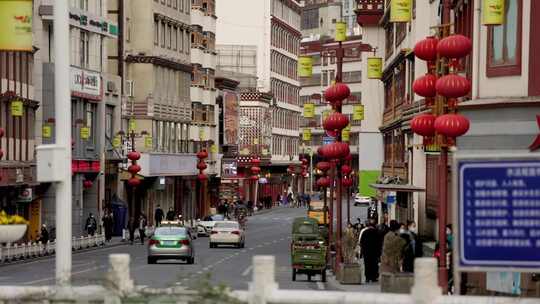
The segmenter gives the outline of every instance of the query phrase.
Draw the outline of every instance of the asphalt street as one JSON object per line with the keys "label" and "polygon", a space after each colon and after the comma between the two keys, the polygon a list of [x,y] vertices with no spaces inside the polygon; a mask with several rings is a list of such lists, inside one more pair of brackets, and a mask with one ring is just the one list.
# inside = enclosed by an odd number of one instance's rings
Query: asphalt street
{"label": "asphalt street", "polygon": [[[178,286],[195,287],[202,280],[207,278],[214,284],[224,284],[235,290],[247,289],[252,277],[252,257],[256,255],[274,255],[276,259],[276,279],[280,288],[295,289],[330,289],[327,285],[318,281],[319,277],[314,277],[312,282],[307,282],[307,277],[300,275],[294,283],[291,279],[290,254],[289,249],[290,244],[291,224],[294,218],[306,215],[306,208],[296,208],[280,207],[266,213],[254,216],[249,218],[246,234],[246,247],[242,249],[224,247],[209,249],[208,237],[200,237],[194,241],[196,257],[194,265],[187,265],[181,261],[160,261],[156,265],[147,265],[146,245],[124,245],[80,253],[73,255],[72,283],[76,285],[97,284],[102,282],[108,267],[108,255],[114,253],[128,253],[131,257],[131,275],[134,279],[136,284],[151,287],[159,287]],[[9,265],[0,267],[0,285],[49,285],[54,284],[54,258],[49,258],[21,264]],[[351,216],[354,220],[357,216],[366,219],[367,209],[364,205],[360,207],[351,207]]]}

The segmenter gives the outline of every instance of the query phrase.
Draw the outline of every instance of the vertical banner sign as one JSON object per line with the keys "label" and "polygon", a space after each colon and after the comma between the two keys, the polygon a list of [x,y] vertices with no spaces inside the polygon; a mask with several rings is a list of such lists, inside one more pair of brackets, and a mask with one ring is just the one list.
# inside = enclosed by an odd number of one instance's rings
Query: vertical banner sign
{"label": "vertical banner sign", "polygon": [[369,79],[381,79],[382,77],[382,58],[378,57],[369,57],[371,58],[367,58],[367,68],[368,66],[367,77]]}
{"label": "vertical banner sign", "polygon": [[341,141],[348,142],[350,141],[350,129],[346,128],[342,130],[341,138],[343,140]]}
{"label": "vertical banner sign", "polygon": [[341,42],[346,41],[347,37],[346,33],[347,27],[345,22],[341,21],[337,22],[336,22],[335,41],[337,42]]}
{"label": "vertical banner sign", "polygon": [[364,105],[354,105],[353,108],[353,120],[360,121],[364,120]]}
{"label": "vertical banner sign", "polygon": [[[11,102],[11,115],[14,117],[22,117],[24,113],[24,109],[23,102],[20,100],[15,100]],[[0,2],[1,4],[1,0]]]}
{"label": "vertical banner sign", "polygon": [[313,65],[312,57],[310,56],[299,56],[298,63],[298,76],[301,77],[312,77]]}
{"label": "vertical banner sign", "polygon": [[153,138],[150,136],[146,136],[145,139],[145,148],[150,149],[153,147]]}
{"label": "vertical banner sign", "polygon": [[305,118],[313,118],[315,114],[315,105],[311,103],[308,103],[304,104],[304,106],[303,113]]}
{"label": "vertical banner sign", "polygon": [[116,149],[121,147],[121,137],[117,135],[117,136],[114,137],[112,143],[113,148],[117,148]]}
{"label": "vertical banner sign", "polygon": [[52,134],[52,130],[50,125],[46,124],[42,126],[42,137],[45,138],[51,138]]}
{"label": "vertical banner sign", "polygon": [[88,140],[90,137],[90,132],[91,132],[89,127],[81,127],[80,132],[81,139],[86,140]]}
{"label": "vertical banner sign", "polygon": [[483,0],[482,19],[482,25],[500,25],[504,23],[505,13],[505,0]]}
{"label": "vertical banner sign", "polygon": [[0,0],[0,50],[7,51],[33,51],[32,40],[32,30],[33,0]]}
{"label": "vertical banner sign", "polygon": [[210,150],[211,153],[217,153],[218,151],[218,146],[216,144],[212,144],[214,145],[211,145]]}
{"label": "vertical banner sign", "polygon": [[307,128],[304,128],[303,130],[302,137],[303,141],[310,141],[311,139],[311,129]]}
{"label": "vertical banner sign", "polygon": [[205,140],[205,129],[204,131],[203,127],[199,127],[199,139],[201,140]]}
{"label": "vertical banner sign", "polygon": [[135,119],[131,119],[129,120],[129,124],[128,128],[130,133],[132,132],[130,131],[135,131],[136,127],[136,123]]}
{"label": "vertical banner sign", "polygon": [[412,10],[412,0],[392,0],[390,6],[391,4],[390,11],[390,22],[408,22],[411,20]]}

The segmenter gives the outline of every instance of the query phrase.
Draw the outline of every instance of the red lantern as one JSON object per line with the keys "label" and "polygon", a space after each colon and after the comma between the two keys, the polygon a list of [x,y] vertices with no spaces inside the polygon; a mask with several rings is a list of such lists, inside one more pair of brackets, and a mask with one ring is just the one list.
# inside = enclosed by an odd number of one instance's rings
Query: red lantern
{"label": "red lantern", "polygon": [[326,157],[332,159],[341,159],[345,157],[350,153],[350,149],[348,144],[343,142],[335,142],[328,145],[327,144],[324,152],[325,156]]}
{"label": "red lantern", "polygon": [[206,175],[202,173],[201,173],[197,175],[197,179],[202,182],[206,180],[207,180],[207,175]]}
{"label": "red lantern", "polygon": [[429,36],[424,39],[416,43],[414,50],[415,56],[422,60],[427,61],[432,61],[436,60],[437,56],[437,49],[438,39],[433,36]]}
{"label": "red lantern", "polygon": [[328,162],[321,161],[316,164],[316,168],[324,172],[328,171],[331,167],[331,164]]}
{"label": "red lantern", "polygon": [[352,168],[351,167],[347,165],[343,165],[341,168],[341,172],[345,175],[349,175],[352,171]]}
{"label": "red lantern", "polygon": [[299,161],[301,161],[303,165],[307,165],[309,161],[305,158],[303,158]]}
{"label": "red lantern", "polygon": [[251,172],[254,174],[259,174],[261,172],[261,168],[257,166],[252,166],[251,168]]}
{"label": "red lantern", "polygon": [[349,155],[347,155],[344,159],[347,161],[351,161],[352,159],[352,154],[349,153]]}
{"label": "red lantern", "polygon": [[129,166],[128,169],[129,172],[134,175],[141,171],[141,167],[137,164],[133,164]]}
{"label": "red lantern", "polygon": [[141,180],[135,177],[133,177],[128,180],[128,185],[132,187],[136,187],[140,185],[141,184]]}
{"label": "red lantern", "polygon": [[414,117],[411,121],[411,128],[413,132],[419,135],[427,137],[430,137],[435,135],[434,123],[436,118],[434,115],[429,113],[430,114],[421,114]]}
{"label": "red lantern", "polygon": [[196,158],[203,159],[204,159],[208,157],[208,152],[205,150],[201,150],[203,151],[199,151],[196,156],[198,157]]}
{"label": "red lantern", "polygon": [[207,164],[203,161],[201,161],[197,163],[197,169],[200,170],[205,170],[207,168]]}
{"label": "red lantern", "polygon": [[2,138],[4,136],[5,132],[4,128],[0,128],[0,138]]}
{"label": "red lantern", "polygon": [[464,134],[469,130],[470,124],[469,120],[465,116],[458,114],[454,114],[445,114],[437,117],[434,124],[435,129],[438,133],[446,136],[451,138],[455,138],[460,136]]}
{"label": "red lantern", "polygon": [[345,128],[349,124],[349,120],[347,116],[343,114],[338,112],[335,112],[331,114],[324,120],[323,125],[324,129],[327,130],[336,131],[340,131]]}
{"label": "red lantern", "polygon": [[321,157],[324,157],[323,146],[319,146],[317,149],[317,155]]}
{"label": "red lantern", "polygon": [[456,35],[451,35],[447,37],[440,40],[437,46],[437,51],[441,56],[449,58],[461,58],[468,55],[472,49],[472,44],[471,40],[467,37],[459,34],[454,34]]}
{"label": "red lantern", "polygon": [[436,95],[436,89],[435,89],[437,78],[435,75],[431,74],[427,74],[415,80],[413,84],[413,90],[417,95],[428,98],[437,96]]}
{"label": "red lantern", "polygon": [[253,175],[249,178],[253,181],[258,181],[259,177],[257,175]]}
{"label": "red lantern", "polygon": [[353,185],[353,181],[352,178],[346,177],[342,179],[342,185],[345,187],[349,187]]}
{"label": "red lantern", "polygon": [[316,185],[319,187],[325,188],[330,187],[331,183],[331,179],[328,177],[322,177],[317,180]]}
{"label": "red lantern", "polygon": [[457,98],[465,96],[469,93],[471,89],[471,85],[470,81],[466,78],[455,74],[450,74],[444,76],[437,80],[436,85],[436,89],[438,94],[448,98]]}
{"label": "red lantern", "polygon": [[254,166],[259,166],[261,162],[259,158],[252,158],[251,160],[251,164]]}
{"label": "red lantern", "polygon": [[325,99],[329,102],[333,104],[341,103],[342,100],[346,99],[350,94],[350,90],[349,88],[346,84],[339,82],[330,86],[325,90],[324,95]]}
{"label": "red lantern", "polygon": [[329,136],[335,138],[339,135],[337,134],[340,134],[340,132],[331,130],[325,130],[325,133]]}
{"label": "red lantern", "polygon": [[132,161],[136,161],[140,159],[141,155],[140,153],[135,151],[130,151],[132,152],[129,152],[127,157]]}
{"label": "red lantern", "polygon": [[89,189],[93,186],[93,182],[90,180],[84,180],[83,183],[83,188],[85,189]]}

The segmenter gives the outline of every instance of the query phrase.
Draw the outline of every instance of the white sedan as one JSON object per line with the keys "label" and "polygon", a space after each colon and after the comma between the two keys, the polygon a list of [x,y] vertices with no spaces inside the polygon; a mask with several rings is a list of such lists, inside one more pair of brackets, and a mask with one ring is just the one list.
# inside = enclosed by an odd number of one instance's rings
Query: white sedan
{"label": "white sedan", "polygon": [[244,248],[245,244],[245,234],[243,229],[242,229],[237,221],[220,221],[216,222],[211,232],[210,237],[209,248],[215,248],[220,245],[233,245],[239,248]]}
{"label": "white sedan", "polygon": [[361,196],[360,194],[356,194],[354,200],[354,206],[365,205],[371,205],[372,201],[372,198],[367,196]]}

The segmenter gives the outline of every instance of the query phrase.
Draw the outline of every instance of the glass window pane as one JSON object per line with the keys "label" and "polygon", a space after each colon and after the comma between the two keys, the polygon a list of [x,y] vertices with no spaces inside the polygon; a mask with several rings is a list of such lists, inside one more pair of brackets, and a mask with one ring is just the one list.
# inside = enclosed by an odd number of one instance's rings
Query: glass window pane
{"label": "glass window pane", "polygon": [[508,9],[507,13],[505,26],[506,34],[505,41],[506,45],[507,57],[506,63],[516,64],[517,34],[518,25],[517,23],[522,21],[518,19],[518,5],[517,1],[506,1]]}

